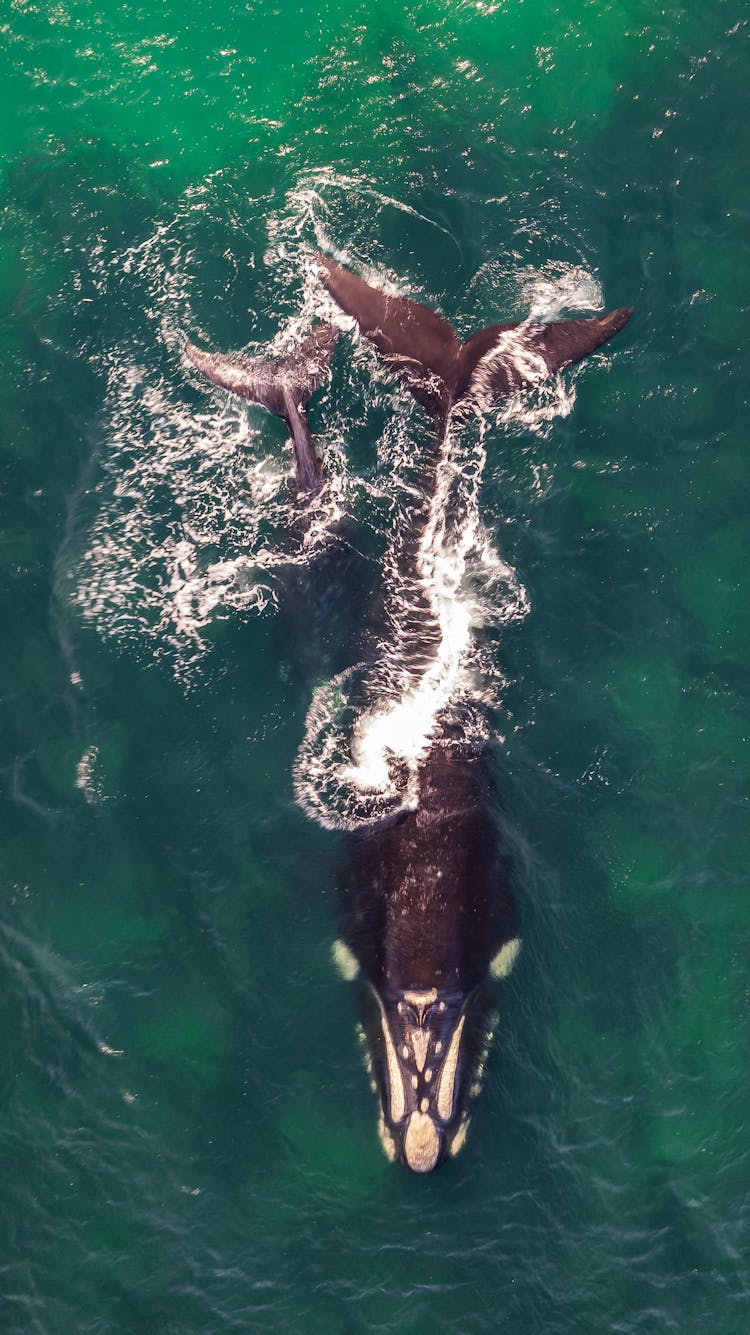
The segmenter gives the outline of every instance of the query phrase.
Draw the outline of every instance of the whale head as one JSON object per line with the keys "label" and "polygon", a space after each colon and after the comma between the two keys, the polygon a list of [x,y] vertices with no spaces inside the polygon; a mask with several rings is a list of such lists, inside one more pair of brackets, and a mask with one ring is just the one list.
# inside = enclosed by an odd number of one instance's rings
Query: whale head
{"label": "whale head", "polygon": [[380,1138],[387,1156],[415,1172],[425,1174],[458,1152],[464,1142],[469,1118],[467,1102],[475,1087],[489,1037],[485,1010],[478,989],[468,995],[432,988],[428,990],[407,990],[391,995],[383,995],[371,987],[366,1008],[365,1030],[370,1054],[373,1080],[380,1098]]}

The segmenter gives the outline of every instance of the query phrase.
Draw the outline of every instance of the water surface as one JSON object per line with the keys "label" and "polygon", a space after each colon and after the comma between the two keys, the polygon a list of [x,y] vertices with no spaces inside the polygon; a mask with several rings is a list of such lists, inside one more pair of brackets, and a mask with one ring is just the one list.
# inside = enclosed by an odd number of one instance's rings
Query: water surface
{"label": "water surface", "polygon": [[[3,16],[0,465],[3,744],[0,758],[4,1327],[10,1332],[415,1332],[745,1332],[750,1320],[748,1118],[748,603],[747,304],[748,22],[737,5],[469,3],[270,5],[16,3]],[[284,595],[295,583],[285,536],[287,456],[281,424],[199,385],[180,357],[185,334],[212,348],[255,347],[315,307],[308,260],[315,245],[442,311],[463,336],[491,321],[634,305],[629,329],[588,363],[484,424],[473,514],[508,574],[483,612],[483,682],[492,695],[499,786],[518,841],[524,952],[506,989],[484,1089],[463,1154],[433,1178],[415,1179],[384,1160],[354,1032],[354,1000],[331,966],[339,834],[303,814],[293,786],[312,693],[345,667],[335,640],[302,642]],[[361,349],[343,340],[331,382],[312,410],[340,507],[356,532],[361,561],[348,588],[355,622],[403,521],[410,468],[427,438],[425,419]]]}

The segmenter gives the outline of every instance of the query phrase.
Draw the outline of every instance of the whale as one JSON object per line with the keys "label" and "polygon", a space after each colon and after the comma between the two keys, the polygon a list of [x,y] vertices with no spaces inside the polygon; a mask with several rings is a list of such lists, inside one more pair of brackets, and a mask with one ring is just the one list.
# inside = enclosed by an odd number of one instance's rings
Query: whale
{"label": "whale", "polygon": [[[513,836],[502,814],[495,774],[497,763],[491,744],[473,741],[451,711],[438,715],[417,768],[417,801],[393,816],[346,834],[340,877],[340,928],[334,954],[343,976],[357,982],[367,1065],[380,1103],[379,1134],[387,1156],[415,1173],[428,1173],[456,1154],[465,1141],[473,1100],[478,1094],[493,1030],[498,992],[513,967],[521,945],[515,906]],[[320,252],[315,261],[327,292],[432,418],[434,450],[424,471],[425,490],[435,487],[438,448],[450,430],[493,403],[582,359],[625,327],[633,311],[625,306],[601,316],[540,324],[530,320],[484,327],[462,343],[448,321],[422,303],[376,288]],[[409,652],[417,664],[434,650],[435,632],[421,602],[414,615],[415,630]],[[406,583],[419,603],[419,571],[405,571]],[[405,560],[415,561],[418,542],[404,545]],[[425,505],[414,507],[420,523],[424,523]]]}
{"label": "whale", "polygon": [[276,361],[267,357],[247,357],[240,354],[211,353],[188,341],[184,350],[188,361],[214,384],[279,416],[285,423],[294,451],[297,495],[302,499],[315,495],[323,483],[323,470],[312,437],[307,416],[307,406],[314,393],[327,380],[339,332],[332,324],[318,324],[286,357]]}

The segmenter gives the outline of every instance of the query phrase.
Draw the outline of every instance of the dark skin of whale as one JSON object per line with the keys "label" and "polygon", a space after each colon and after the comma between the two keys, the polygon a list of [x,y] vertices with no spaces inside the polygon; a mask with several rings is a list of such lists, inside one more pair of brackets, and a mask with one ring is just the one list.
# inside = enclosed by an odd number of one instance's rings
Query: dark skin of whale
{"label": "dark skin of whale", "polygon": [[186,356],[193,365],[215,384],[251,402],[261,405],[284,421],[294,448],[297,491],[300,498],[315,495],[322,483],[322,467],[314,447],[306,412],[310,398],[328,376],[338,334],[330,325],[319,325],[285,358],[275,363],[269,359],[209,353],[188,342],[185,349]]}
{"label": "dark skin of whale", "polygon": [[[505,844],[489,748],[464,746],[455,726],[438,718],[429,749],[418,766],[419,798],[417,807],[377,826],[348,836],[341,886],[341,937],[359,972],[364,1026],[381,1107],[381,1138],[388,1156],[416,1172],[428,1172],[460,1149],[466,1133],[469,1101],[486,1054],[490,977],[508,973],[518,948],[512,888],[512,866]],[[446,319],[422,304],[378,290],[322,254],[316,257],[323,285],[434,420],[436,445],[425,467],[425,500],[434,484],[439,447],[451,423],[585,357],[624,327],[633,312],[625,307],[602,316],[540,325],[527,322],[496,324],[475,333],[463,345]],[[414,590],[414,613],[409,654],[414,663],[428,660],[436,645],[436,626],[428,619],[416,566],[403,572]],[[418,508],[415,532],[402,551],[408,567],[415,560],[427,505]]]}
{"label": "dark skin of whale", "polygon": [[[349,900],[346,910],[346,941],[367,973],[383,992],[427,991],[436,986],[447,992],[469,991],[485,977],[491,960],[515,928],[509,892],[505,893],[506,870],[501,864],[497,823],[492,814],[497,802],[486,750],[471,751],[443,738],[431,748],[420,769],[420,806],[387,822],[374,834],[366,830],[350,837],[352,860],[344,893]],[[499,877],[504,890],[495,895]]]}
{"label": "dark skin of whale", "polygon": [[[382,1109],[381,1136],[387,1153],[417,1173],[427,1172],[458,1151],[464,1139],[472,1087],[487,1051],[488,975],[502,976],[511,967],[517,946],[510,857],[506,853],[490,749],[463,745],[459,729],[439,718],[428,751],[419,764],[418,807],[348,837],[341,889],[343,939],[362,982],[363,1017]],[[413,666],[428,661],[440,640],[416,569],[416,556],[435,478],[439,447],[450,424],[588,355],[622,328],[632,314],[626,307],[598,317],[539,325],[528,322],[491,325],[461,343],[448,321],[421,303],[381,292],[321,254],[316,258],[324,286],[434,420],[434,448],[424,460],[423,504],[415,507],[413,530],[399,552],[413,599],[403,654]],[[303,504],[321,487],[322,473],[305,413],[310,397],[327,376],[338,332],[321,324],[282,361],[213,354],[187,344],[187,359],[214,383],[282,417],[294,446],[297,497]],[[304,622],[309,631],[310,600],[303,588]]]}
{"label": "dark skin of whale", "polygon": [[[622,329],[632,315],[632,308],[620,308],[602,316],[539,325],[528,321],[492,325],[476,332],[462,345],[448,321],[423,304],[375,289],[322,254],[316,255],[323,283],[342,310],[355,319],[363,335],[373,344],[386,362],[438,422],[444,424],[450,411],[463,401],[469,406],[472,400],[500,400],[517,390],[584,358]],[[523,362],[529,355],[538,362],[532,377]]]}
{"label": "dark skin of whale", "polygon": [[485,747],[472,753],[445,738],[436,741],[420,767],[420,805],[375,833],[365,831],[348,837],[346,868],[341,883],[342,938],[360,966],[362,1016],[382,1108],[381,1138],[388,1155],[417,1172],[427,1172],[460,1148],[466,1130],[468,1096],[486,1045],[486,1017],[491,994],[487,981],[493,959],[517,936],[510,861],[504,854],[490,753]]}

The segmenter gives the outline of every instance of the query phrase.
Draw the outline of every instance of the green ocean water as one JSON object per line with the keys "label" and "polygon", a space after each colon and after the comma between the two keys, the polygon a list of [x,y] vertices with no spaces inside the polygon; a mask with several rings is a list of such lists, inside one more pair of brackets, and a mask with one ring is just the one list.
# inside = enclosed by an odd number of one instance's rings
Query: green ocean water
{"label": "green ocean water", "polygon": [[[550,5],[528,0],[362,5],[36,3],[8,0],[2,8],[0,502],[0,839],[1,1097],[0,1329],[16,1335],[186,1335],[230,1331],[570,1334],[750,1331],[748,651],[749,479],[745,342],[750,294],[746,14],[729,0],[664,8],[644,2]],[[505,991],[486,1081],[463,1154],[438,1173],[419,1179],[385,1161],[355,1033],[355,1000],[331,964],[340,837],[304,817],[291,785],[312,687],[331,674],[337,645],[300,642],[299,621],[284,616],[284,513],[284,431],[278,422],[202,389],[184,368],[181,338],[229,349],[272,338],[309,297],[304,257],[319,246],[442,311],[463,335],[496,319],[521,319],[545,291],[636,311],[617,342],[564,379],[571,408],[487,426],[481,512],[528,595],[528,615],[489,632],[498,675],[498,783],[522,853],[517,895],[525,948]],[[397,440],[419,446],[425,423],[384,381],[375,384],[343,341],[331,384],[311,411],[332,471],[347,484],[364,560],[362,607],[390,536],[389,465]]]}

